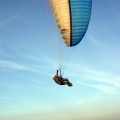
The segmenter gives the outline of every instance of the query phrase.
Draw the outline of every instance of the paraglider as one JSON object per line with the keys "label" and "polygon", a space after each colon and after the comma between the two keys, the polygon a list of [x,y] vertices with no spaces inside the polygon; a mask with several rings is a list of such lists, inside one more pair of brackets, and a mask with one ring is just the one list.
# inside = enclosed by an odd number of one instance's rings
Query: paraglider
{"label": "paraglider", "polygon": [[[83,38],[87,30],[89,23],[91,14],[92,0],[50,0],[50,4],[56,21],[58,27],[62,37],[67,47],[71,48],[79,44],[80,42]],[[62,69],[62,65],[60,63],[60,70]]]}
{"label": "paraglider", "polygon": [[57,84],[62,85],[68,85],[69,87],[72,86],[72,83],[69,82],[68,78],[63,78],[61,74],[61,69],[60,72],[60,77],[58,74],[58,69],[54,77],[53,78],[53,79]]}

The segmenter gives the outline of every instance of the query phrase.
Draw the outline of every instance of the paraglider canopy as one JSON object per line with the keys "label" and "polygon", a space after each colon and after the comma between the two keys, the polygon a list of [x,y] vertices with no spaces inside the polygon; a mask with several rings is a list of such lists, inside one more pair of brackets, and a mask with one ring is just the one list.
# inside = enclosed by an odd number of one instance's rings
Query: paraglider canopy
{"label": "paraglider canopy", "polygon": [[50,2],[55,18],[61,34],[67,46],[72,47],[70,46],[74,46],[80,43],[80,42],[84,36],[87,30],[90,19],[91,13],[92,0],[50,0]]}

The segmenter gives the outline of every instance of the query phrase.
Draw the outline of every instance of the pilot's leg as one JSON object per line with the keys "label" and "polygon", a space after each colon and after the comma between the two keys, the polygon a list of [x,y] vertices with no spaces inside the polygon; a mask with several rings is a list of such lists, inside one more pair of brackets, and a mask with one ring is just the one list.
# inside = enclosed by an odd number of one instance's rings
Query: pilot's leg
{"label": "pilot's leg", "polygon": [[68,82],[68,86],[73,86],[72,83]]}
{"label": "pilot's leg", "polygon": [[72,82],[71,84],[67,78],[62,79],[65,81],[68,86],[72,86]]}
{"label": "pilot's leg", "polygon": [[68,84],[68,82],[69,82],[67,78],[64,78],[63,81],[64,84]]}

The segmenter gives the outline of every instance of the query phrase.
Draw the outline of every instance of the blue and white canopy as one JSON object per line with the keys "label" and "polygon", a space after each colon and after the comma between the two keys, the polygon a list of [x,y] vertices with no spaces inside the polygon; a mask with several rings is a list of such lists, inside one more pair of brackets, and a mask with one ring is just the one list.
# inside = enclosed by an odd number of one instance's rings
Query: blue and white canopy
{"label": "blue and white canopy", "polygon": [[85,34],[87,30],[90,19],[91,13],[92,0],[50,0],[50,2],[56,21],[58,26],[60,30],[62,36],[67,46],[69,46],[69,47],[77,45],[81,41]]}

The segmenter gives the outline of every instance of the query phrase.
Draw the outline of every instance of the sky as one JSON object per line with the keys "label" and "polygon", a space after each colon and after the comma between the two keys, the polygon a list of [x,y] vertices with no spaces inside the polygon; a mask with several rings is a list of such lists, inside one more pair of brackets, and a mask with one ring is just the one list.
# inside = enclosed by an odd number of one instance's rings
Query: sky
{"label": "sky", "polygon": [[67,77],[73,83],[73,87],[64,86],[60,86],[54,83],[52,79],[55,73],[58,68],[57,64],[57,58],[54,44],[53,39],[61,39],[54,20],[51,9],[50,10],[49,0],[0,0],[0,120],[62,120],[120,120],[120,110],[118,106],[120,106],[120,39],[120,33],[119,35],[120,27],[120,6],[120,0],[93,0],[91,17],[89,26],[86,34],[81,42],[70,52],[71,56],[68,62],[64,72],[64,77]]}

